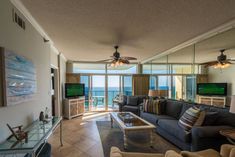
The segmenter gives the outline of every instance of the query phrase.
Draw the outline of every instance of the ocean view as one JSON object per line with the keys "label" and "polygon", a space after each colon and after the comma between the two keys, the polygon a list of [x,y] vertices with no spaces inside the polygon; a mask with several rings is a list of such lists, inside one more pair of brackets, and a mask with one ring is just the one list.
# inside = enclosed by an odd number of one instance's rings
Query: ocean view
{"label": "ocean view", "polygon": [[[91,97],[93,98],[93,105],[99,106],[99,105],[103,106],[105,102],[105,88],[103,87],[95,87],[91,89],[93,90],[88,90],[90,89],[86,87],[85,90],[85,94],[86,100],[88,100],[90,96]],[[113,102],[113,98],[114,98],[121,92],[119,87],[109,87],[107,93],[108,91],[108,106],[112,106]],[[130,87],[125,87],[123,91],[123,94],[126,95],[132,95],[132,88]],[[86,103],[86,107],[88,107],[88,103]]]}

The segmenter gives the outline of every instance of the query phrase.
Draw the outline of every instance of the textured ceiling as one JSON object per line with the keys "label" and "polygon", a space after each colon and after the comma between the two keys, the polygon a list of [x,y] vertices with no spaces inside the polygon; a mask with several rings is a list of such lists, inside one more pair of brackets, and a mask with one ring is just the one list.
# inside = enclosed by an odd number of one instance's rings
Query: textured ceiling
{"label": "textured ceiling", "polygon": [[117,44],[120,45],[119,52],[125,56],[133,56],[137,57],[139,61],[146,59],[173,47],[181,43],[210,30],[235,18],[235,1],[233,0],[146,0],[57,0],[21,0],[25,6],[33,16],[48,34],[54,42],[55,46],[70,60],[87,61],[93,61],[105,59],[111,55],[114,51],[113,46]]}

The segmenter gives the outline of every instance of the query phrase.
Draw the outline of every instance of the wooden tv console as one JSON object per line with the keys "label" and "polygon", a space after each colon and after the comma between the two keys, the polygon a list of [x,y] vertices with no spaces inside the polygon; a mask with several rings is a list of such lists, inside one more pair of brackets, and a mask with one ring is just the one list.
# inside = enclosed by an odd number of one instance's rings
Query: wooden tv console
{"label": "wooden tv console", "polygon": [[80,97],[78,98],[65,99],[64,102],[64,117],[68,119],[70,119],[84,114],[85,108],[84,110],[85,106],[85,97]]}
{"label": "wooden tv console", "polygon": [[198,96],[198,102],[203,104],[215,106],[220,107],[225,107],[226,103],[226,97],[212,96]]}

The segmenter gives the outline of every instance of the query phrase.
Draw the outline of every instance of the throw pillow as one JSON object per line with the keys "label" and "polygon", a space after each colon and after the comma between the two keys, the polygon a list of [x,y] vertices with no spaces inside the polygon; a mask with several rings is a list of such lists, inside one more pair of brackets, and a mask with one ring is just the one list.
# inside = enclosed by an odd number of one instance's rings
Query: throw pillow
{"label": "throw pillow", "polygon": [[149,99],[144,99],[143,104],[143,110],[144,112],[148,112],[148,107]]}
{"label": "throw pillow", "polygon": [[200,114],[200,115],[194,125],[195,126],[202,126],[203,123],[205,119],[206,112],[205,111],[201,111]]}
{"label": "throw pillow", "polygon": [[127,99],[127,105],[133,106],[137,106],[138,104],[138,97],[134,96],[128,96]]}
{"label": "throw pillow", "polygon": [[205,126],[213,126],[216,122],[217,119],[219,115],[218,116],[218,112],[214,112],[206,111],[205,117],[204,121],[202,125]]}
{"label": "throw pillow", "polygon": [[160,101],[158,98],[157,100],[153,100],[152,105],[152,113],[159,115],[161,114],[161,110]]}
{"label": "throw pillow", "polygon": [[187,110],[185,112],[179,120],[178,123],[178,125],[182,128],[187,132],[190,132],[193,126],[199,117],[200,116],[200,112],[201,112],[199,108],[195,106],[194,106],[192,107],[191,107]]}
{"label": "throw pillow", "polygon": [[157,115],[161,114],[162,107],[160,106],[164,105],[164,103],[160,103],[162,102],[158,99],[157,100],[151,99],[145,99],[143,105],[143,111],[146,112],[150,113],[159,114]]}

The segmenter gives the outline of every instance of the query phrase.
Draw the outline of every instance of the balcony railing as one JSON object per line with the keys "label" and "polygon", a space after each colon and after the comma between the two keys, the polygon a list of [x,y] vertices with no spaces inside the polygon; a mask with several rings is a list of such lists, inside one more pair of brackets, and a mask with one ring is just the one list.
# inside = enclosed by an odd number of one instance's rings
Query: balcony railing
{"label": "balcony railing", "polygon": [[[103,107],[104,109],[105,105],[105,91],[103,90],[97,90],[93,91],[92,90],[88,91],[85,91],[85,98],[86,100],[85,107],[88,111],[89,105],[89,104],[93,107]],[[114,107],[113,100],[119,93],[120,95],[120,92],[118,91],[108,91],[108,107]],[[132,95],[132,91],[124,91],[123,94],[126,95]]]}

